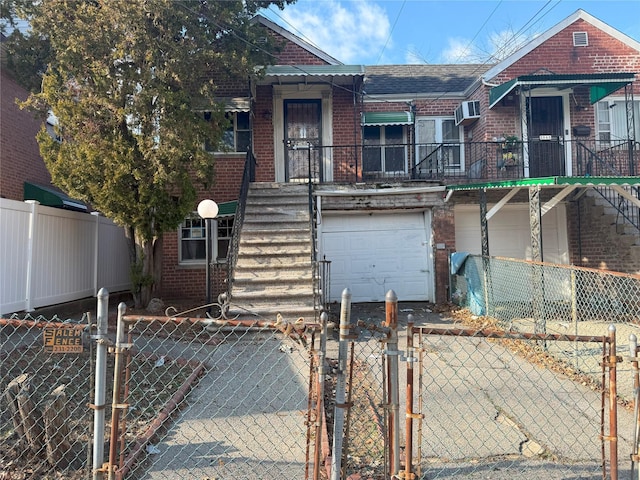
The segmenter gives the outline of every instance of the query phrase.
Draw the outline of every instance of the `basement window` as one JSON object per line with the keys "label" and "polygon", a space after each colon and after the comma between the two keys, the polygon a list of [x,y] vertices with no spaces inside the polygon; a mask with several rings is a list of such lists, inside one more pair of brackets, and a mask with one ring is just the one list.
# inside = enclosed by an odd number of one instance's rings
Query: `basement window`
{"label": "basement window", "polygon": [[577,47],[583,47],[588,46],[588,36],[587,32],[573,32],[573,45]]}
{"label": "basement window", "polygon": [[[180,265],[204,265],[206,262],[206,227],[205,220],[200,217],[195,211],[181,225],[179,229],[179,243],[178,247],[179,261]],[[233,230],[234,215],[227,215],[218,217],[212,221],[212,248],[211,257],[213,263],[226,263],[227,261]]]}

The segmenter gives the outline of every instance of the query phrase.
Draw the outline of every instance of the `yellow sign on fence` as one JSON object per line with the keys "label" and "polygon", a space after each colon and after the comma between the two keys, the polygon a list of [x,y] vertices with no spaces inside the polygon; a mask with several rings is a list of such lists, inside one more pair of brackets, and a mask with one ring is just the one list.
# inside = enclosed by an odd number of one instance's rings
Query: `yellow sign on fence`
{"label": "yellow sign on fence", "polygon": [[70,328],[52,328],[50,329],[44,329],[43,334],[44,345],[45,351],[55,353],[80,353],[83,351],[82,338],[82,330]]}

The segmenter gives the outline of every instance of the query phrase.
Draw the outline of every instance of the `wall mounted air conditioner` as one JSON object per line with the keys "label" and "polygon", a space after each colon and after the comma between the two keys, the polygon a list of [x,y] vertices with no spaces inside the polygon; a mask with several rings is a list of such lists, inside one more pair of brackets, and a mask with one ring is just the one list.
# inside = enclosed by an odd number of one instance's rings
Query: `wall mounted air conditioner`
{"label": "wall mounted air conditioner", "polygon": [[464,101],[456,108],[454,113],[455,117],[455,121],[456,125],[468,125],[474,122],[480,118],[480,101]]}

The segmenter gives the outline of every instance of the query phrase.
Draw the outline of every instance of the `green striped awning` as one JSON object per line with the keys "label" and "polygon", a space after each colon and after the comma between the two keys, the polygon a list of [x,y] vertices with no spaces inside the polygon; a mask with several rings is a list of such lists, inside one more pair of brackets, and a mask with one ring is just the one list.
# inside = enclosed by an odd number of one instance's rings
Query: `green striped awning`
{"label": "green striped awning", "polygon": [[219,209],[218,213],[218,217],[223,216],[225,216],[234,215],[236,211],[238,201],[234,200],[235,201],[231,201],[222,203],[218,203],[218,207]]}
{"label": "green striped awning", "polygon": [[364,126],[389,125],[405,125],[414,123],[414,114],[410,112],[363,112],[361,118],[361,124]]}

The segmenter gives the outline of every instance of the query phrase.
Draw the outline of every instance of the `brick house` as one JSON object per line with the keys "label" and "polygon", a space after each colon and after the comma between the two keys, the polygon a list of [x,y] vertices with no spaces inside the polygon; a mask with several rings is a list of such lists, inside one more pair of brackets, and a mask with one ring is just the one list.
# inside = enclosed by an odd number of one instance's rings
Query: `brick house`
{"label": "brick house", "polygon": [[51,178],[40,155],[38,145],[35,137],[41,127],[42,122],[36,119],[31,112],[19,108],[16,100],[25,101],[29,93],[16,82],[7,68],[0,68],[0,85],[1,117],[2,127],[0,131],[0,197],[22,201],[24,193],[23,186],[25,181],[46,185],[50,184]]}
{"label": "brick house", "polygon": [[29,200],[37,200],[44,205],[80,211],[87,211],[86,205],[69,197],[51,184],[51,177],[40,154],[36,136],[43,124],[42,120],[36,118],[32,112],[20,109],[18,102],[27,100],[30,93],[16,82],[9,69],[4,67],[4,50],[2,50],[2,68],[0,68],[0,117],[1,121],[0,136],[0,197],[18,201]]}
{"label": "brick house", "polygon": [[[450,252],[463,251],[640,272],[638,224],[638,177],[640,105],[635,73],[640,71],[640,44],[586,13],[579,10],[496,65],[345,65],[266,19],[258,17],[256,22],[283,45],[276,64],[268,67],[264,76],[220,90],[232,125],[228,132],[226,153],[211,152],[216,156],[216,184],[200,198],[212,198],[221,205],[214,232],[214,293],[228,292],[240,308],[266,315],[293,305],[292,315],[316,304],[337,301],[344,287],[350,287],[354,301],[382,301],[387,290],[394,289],[401,300],[446,301],[448,294]],[[203,221],[196,216],[185,220],[176,235],[165,235],[162,289],[165,298],[202,298],[205,275]],[[540,249],[532,248],[532,226],[541,223]],[[609,214],[602,201],[625,207],[625,213]],[[541,214],[533,215],[532,198]]]}

